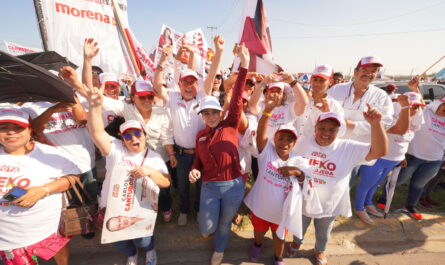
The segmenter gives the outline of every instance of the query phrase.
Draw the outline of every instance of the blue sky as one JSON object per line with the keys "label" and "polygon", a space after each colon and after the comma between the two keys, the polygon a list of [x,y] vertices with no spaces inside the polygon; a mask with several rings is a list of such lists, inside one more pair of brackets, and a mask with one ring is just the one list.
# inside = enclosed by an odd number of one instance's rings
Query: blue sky
{"label": "blue sky", "polygon": [[[420,73],[445,54],[445,1],[437,0],[383,0],[365,1],[343,0],[263,0],[268,15],[273,47],[273,52],[276,62],[292,72],[310,72],[316,64],[330,64],[337,70],[348,74],[362,56],[376,55],[382,58],[388,74],[403,74]],[[230,51],[239,34],[242,8],[244,0],[165,0],[161,1],[147,0],[128,0],[129,23],[136,36],[147,49],[151,48],[157,38],[163,23],[181,32],[201,27],[209,43],[212,35],[206,26],[217,26],[215,33],[223,36],[226,40],[226,52],[223,58],[223,66],[228,66],[232,59]],[[41,43],[35,16],[33,1],[10,1],[2,7],[0,38],[0,50],[5,48],[3,40],[14,42],[32,47],[40,47]],[[429,72],[436,72],[445,66],[445,60]]]}

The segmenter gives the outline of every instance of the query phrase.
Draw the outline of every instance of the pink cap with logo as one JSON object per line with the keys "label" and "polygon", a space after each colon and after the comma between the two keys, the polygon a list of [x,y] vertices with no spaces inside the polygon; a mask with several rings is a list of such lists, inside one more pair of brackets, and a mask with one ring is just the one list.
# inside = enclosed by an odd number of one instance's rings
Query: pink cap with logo
{"label": "pink cap with logo", "polygon": [[0,109],[0,123],[13,123],[25,128],[29,127],[30,123],[30,118],[29,114],[19,109]]}
{"label": "pink cap with logo", "polygon": [[103,83],[108,84],[112,84],[118,86],[120,86],[119,83],[117,76],[113,73],[101,73],[99,76],[100,83],[103,84]]}
{"label": "pink cap with logo", "polygon": [[180,80],[182,80],[186,78],[191,76],[192,77],[193,77],[198,80],[199,79],[198,74],[194,71],[190,69],[185,69],[180,72]]}
{"label": "pink cap with logo", "polygon": [[317,120],[317,123],[320,122],[330,119],[335,121],[336,123],[337,121],[338,126],[341,126],[341,118],[336,113],[332,112],[325,112],[321,114],[320,115]]}
{"label": "pink cap with logo", "polygon": [[326,80],[331,78],[333,74],[333,70],[331,66],[329,65],[326,64],[322,65],[316,66],[313,72],[311,77],[320,77]]}
{"label": "pink cap with logo", "polygon": [[296,139],[298,139],[297,132],[296,133],[295,127],[289,124],[282,124],[282,126],[281,124],[275,133],[275,135],[279,132],[283,131],[287,131],[291,133],[295,136]]}
{"label": "pink cap with logo", "polygon": [[365,57],[362,57],[359,62],[358,61],[357,67],[365,67],[369,66],[376,65],[380,67],[384,66],[383,65],[382,62],[380,58],[376,56],[369,56]]}
{"label": "pink cap with logo", "polygon": [[135,120],[129,120],[120,125],[120,133],[123,134],[128,130],[131,129],[143,130],[141,123]]}
{"label": "pink cap with logo", "polygon": [[276,82],[274,83],[270,83],[267,88],[267,90],[269,90],[273,88],[279,88],[283,91],[284,91],[285,86],[284,82]]}
{"label": "pink cap with logo", "polygon": [[131,88],[131,92],[138,96],[153,95],[154,97],[155,93],[153,87],[151,83],[151,82],[144,80],[139,80],[135,81]]}

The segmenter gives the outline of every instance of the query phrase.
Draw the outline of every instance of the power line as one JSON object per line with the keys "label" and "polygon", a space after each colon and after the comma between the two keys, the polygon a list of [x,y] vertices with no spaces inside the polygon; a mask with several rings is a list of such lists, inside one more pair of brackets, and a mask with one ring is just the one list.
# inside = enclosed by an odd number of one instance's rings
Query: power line
{"label": "power line", "polygon": [[233,12],[238,5],[238,3],[241,1],[237,0],[234,0],[232,3],[231,9],[230,7],[229,10],[224,17],[224,18],[221,22],[217,27],[218,28],[219,28],[227,22],[229,17],[230,16],[234,13]]}
{"label": "power line", "polygon": [[274,39],[313,39],[334,38],[339,38],[360,37],[379,36],[396,35],[416,33],[434,32],[445,31],[445,28],[437,28],[435,29],[415,30],[411,31],[395,32],[375,33],[359,34],[335,35],[317,36],[292,36],[274,37]]}
{"label": "power line", "polygon": [[387,21],[417,13],[437,6],[445,4],[445,1],[443,1],[423,8],[421,8],[404,13],[398,15],[371,20],[360,22],[349,23],[343,24],[309,24],[296,21],[291,21],[279,18],[276,18],[270,17],[271,20],[279,21],[285,23],[293,24],[302,26],[317,27],[335,27],[354,26],[361,25],[370,24]]}

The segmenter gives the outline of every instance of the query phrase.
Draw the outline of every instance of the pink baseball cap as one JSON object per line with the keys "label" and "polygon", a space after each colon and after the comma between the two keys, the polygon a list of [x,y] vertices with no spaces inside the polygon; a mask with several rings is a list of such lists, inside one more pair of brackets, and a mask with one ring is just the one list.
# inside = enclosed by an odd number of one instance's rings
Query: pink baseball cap
{"label": "pink baseball cap", "polygon": [[154,97],[155,93],[153,87],[151,83],[151,82],[144,80],[138,80],[134,82],[131,88],[131,92],[138,96],[153,95]]}
{"label": "pink baseball cap", "polygon": [[99,76],[100,83],[103,84],[103,83],[108,84],[112,84],[118,86],[120,86],[119,83],[117,76],[113,73],[101,73]]}
{"label": "pink baseball cap", "polygon": [[365,57],[362,57],[359,62],[358,61],[357,67],[365,67],[369,66],[376,65],[380,67],[384,66],[383,65],[382,62],[380,58],[376,56],[369,56]]}
{"label": "pink baseball cap", "polygon": [[284,82],[276,82],[274,83],[270,83],[267,88],[267,90],[269,90],[273,88],[280,88],[283,92],[285,87]]}
{"label": "pink baseball cap", "polygon": [[199,79],[198,74],[194,71],[190,69],[185,69],[180,72],[180,80],[182,80],[186,78],[191,76],[198,80]]}
{"label": "pink baseball cap", "polygon": [[425,106],[425,104],[423,104],[421,100],[422,98],[420,94],[413,92],[407,92],[403,94],[408,96],[409,105],[410,104],[412,106],[418,105],[421,106]]}
{"label": "pink baseball cap", "polygon": [[281,124],[275,133],[275,135],[279,132],[283,131],[287,131],[293,134],[294,135],[296,140],[298,139],[297,133],[294,126],[293,126],[289,124],[283,124],[282,126]]}
{"label": "pink baseball cap", "polygon": [[337,126],[341,126],[341,119],[336,113],[332,112],[323,112],[325,113],[320,114],[317,120],[317,123],[330,119],[336,121],[336,123],[339,125]]}
{"label": "pink baseball cap", "polygon": [[19,109],[0,109],[0,123],[13,123],[25,128],[29,127],[30,123],[30,117],[28,113],[23,111]]}
{"label": "pink baseball cap", "polygon": [[313,72],[311,77],[320,77],[326,80],[331,78],[333,74],[333,70],[331,66],[329,65],[326,64],[322,65],[316,66]]}
{"label": "pink baseball cap", "polygon": [[131,129],[143,130],[141,123],[135,120],[129,120],[120,125],[120,133],[123,134],[128,130]]}

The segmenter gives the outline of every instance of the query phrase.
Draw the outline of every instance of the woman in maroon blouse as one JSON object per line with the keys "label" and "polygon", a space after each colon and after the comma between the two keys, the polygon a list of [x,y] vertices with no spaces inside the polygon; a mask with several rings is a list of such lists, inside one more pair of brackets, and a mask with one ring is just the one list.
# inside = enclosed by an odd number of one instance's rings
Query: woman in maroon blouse
{"label": "woman in maroon blouse", "polygon": [[227,117],[223,119],[221,106],[215,97],[207,96],[201,102],[199,109],[206,128],[197,134],[196,143],[196,156],[188,179],[193,183],[202,178],[200,209],[198,218],[201,232],[205,238],[216,231],[214,242],[216,248],[211,261],[211,265],[219,265],[222,261],[224,250],[227,246],[231,222],[239,207],[244,195],[244,188],[238,152],[238,127],[240,122],[242,109],[242,99],[249,61],[249,51],[243,44],[235,47],[235,54],[239,56],[241,63],[237,80],[234,86]]}

